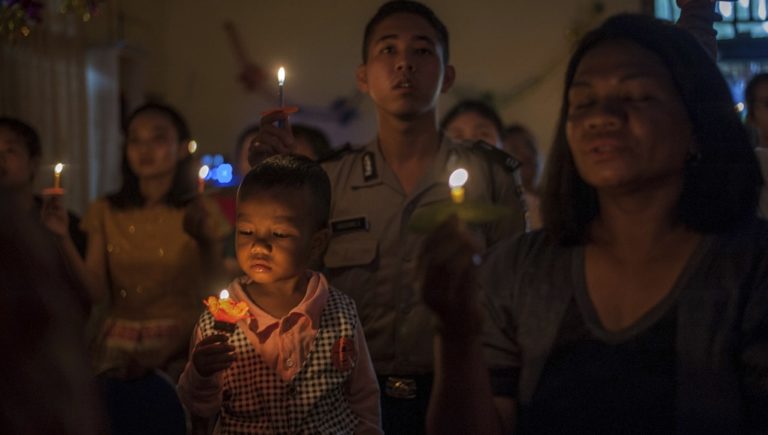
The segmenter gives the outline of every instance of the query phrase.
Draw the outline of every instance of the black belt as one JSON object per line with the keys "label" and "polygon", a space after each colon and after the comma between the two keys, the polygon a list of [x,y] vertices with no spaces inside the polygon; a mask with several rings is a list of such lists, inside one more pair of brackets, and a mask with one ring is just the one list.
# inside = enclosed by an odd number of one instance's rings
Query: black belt
{"label": "black belt", "polygon": [[378,378],[381,390],[386,396],[398,399],[414,399],[418,396],[428,395],[430,394],[433,381],[433,375],[431,374],[379,376]]}

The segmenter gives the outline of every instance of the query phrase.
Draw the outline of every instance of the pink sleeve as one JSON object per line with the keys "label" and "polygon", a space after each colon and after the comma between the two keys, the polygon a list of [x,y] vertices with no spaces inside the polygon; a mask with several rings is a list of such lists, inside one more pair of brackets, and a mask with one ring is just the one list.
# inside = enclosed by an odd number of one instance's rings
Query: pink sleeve
{"label": "pink sleeve", "polygon": [[192,361],[192,353],[196,345],[202,338],[199,326],[196,326],[192,336],[190,347],[190,355],[187,363],[178,383],[178,392],[181,402],[191,414],[200,417],[211,417],[216,415],[220,411],[222,399],[222,372],[210,377],[204,377],[197,372]]}
{"label": "pink sleeve", "polygon": [[358,424],[355,430],[355,434],[384,434],[381,425],[380,394],[378,382],[368,350],[363,330],[358,319],[358,324],[355,334],[356,345],[358,358],[350,378],[348,393],[348,399],[352,410],[359,420]]}

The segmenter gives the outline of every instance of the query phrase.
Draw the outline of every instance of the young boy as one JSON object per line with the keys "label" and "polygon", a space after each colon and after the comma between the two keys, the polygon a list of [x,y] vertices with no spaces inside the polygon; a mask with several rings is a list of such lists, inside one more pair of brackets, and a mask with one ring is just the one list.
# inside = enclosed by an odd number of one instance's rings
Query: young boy
{"label": "young boy", "polygon": [[240,320],[231,337],[215,332],[213,316],[207,312],[202,315],[194,333],[191,357],[179,382],[179,397],[193,415],[210,418],[218,413],[217,433],[380,433],[379,389],[355,306],[351,299],[328,285],[322,274],[308,270],[308,265],[325,251],[329,235],[327,228],[330,199],[330,183],[322,168],[305,157],[284,155],[269,158],[251,170],[242,180],[237,197],[236,242],[237,260],[245,275],[231,283],[228,289],[233,300],[246,302],[251,319]]}

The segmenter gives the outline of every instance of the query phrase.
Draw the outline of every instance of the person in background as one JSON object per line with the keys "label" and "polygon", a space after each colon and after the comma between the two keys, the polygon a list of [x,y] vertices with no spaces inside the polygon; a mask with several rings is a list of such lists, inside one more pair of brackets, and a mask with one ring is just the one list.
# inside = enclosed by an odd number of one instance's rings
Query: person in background
{"label": "person in background", "polygon": [[[749,82],[745,91],[747,114],[747,123],[754,130],[756,142],[755,151],[759,161],[764,180],[768,180],[768,73],[762,73],[754,76]],[[768,218],[768,188],[764,187],[761,193],[759,209],[760,214],[764,218]]]}
{"label": "person in background", "polygon": [[[375,139],[363,146],[344,148],[322,163],[331,181],[332,199],[330,220],[331,238],[324,260],[330,283],[352,297],[357,306],[380,385],[383,428],[386,433],[422,433],[432,381],[433,357],[430,346],[432,317],[419,298],[416,256],[426,237],[408,227],[413,215],[435,203],[451,203],[448,179],[453,170],[463,166],[470,174],[466,190],[467,200],[506,205],[511,209],[507,218],[485,225],[472,226],[476,236],[490,249],[501,240],[525,231],[524,209],[516,184],[516,167],[506,153],[483,142],[459,143],[443,138],[437,124],[437,107],[440,95],[450,89],[456,73],[449,61],[449,36],[445,25],[428,6],[412,1],[392,1],[383,4],[365,27],[362,48],[362,62],[356,73],[358,89],[370,96],[376,108],[378,129]],[[258,143],[250,156],[292,152],[294,142],[286,110],[276,110],[262,117]],[[286,121],[284,129],[274,125],[280,120]]]}
{"label": "person in background", "polygon": [[645,15],[618,15],[583,37],[569,63],[556,138],[548,160],[542,197],[543,229],[503,243],[487,260],[479,273],[473,263],[473,244],[455,218],[432,235],[423,254],[425,299],[440,319],[436,343],[438,369],[428,425],[433,433],[666,433],[767,433],[768,425],[768,224],[755,215],[762,177],[747,134],[735,110],[730,91],[715,62],[688,32]]}
{"label": "person in background", "polygon": [[[38,133],[30,125],[18,119],[9,117],[0,117],[0,187],[5,188],[9,192],[14,192],[18,197],[18,203],[25,213],[36,215],[37,219],[42,217],[44,205],[51,207],[64,207],[59,196],[44,198],[34,192],[34,183],[40,168],[42,156],[42,149]],[[66,229],[75,245],[76,249],[81,256],[85,256],[86,238],[85,233],[79,229],[80,218],[71,211],[67,211],[68,223]],[[58,222],[44,218],[43,223],[47,226],[57,226]]]}
{"label": "person in background", "polygon": [[88,235],[85,262],[76,256],[67,233],[58,233],[60,244],[65,247],[71,265],[97,302],[106,301],[108,314],[95,345],[96,372],[122,378],[140,377],[152,369],[161,369],[175,380],[186,362],[188,339],[201,308],[203,296],[220,289],[221,242],[230,228],[216,205],[209,199],[196,193],[197,169],[188,150],[189,130],[183,118],[171,106],[150,103],[137,108],[127,119],[122,164],[123,181],[120,190],[93,203],[82,220],[82,226]]}
{"label": "person in background", "polygon": [[305,156],[315,161],[319,161],[324,159],[330,155],[332,150],[330,143],[326,134],[320,129],[304,124],[293,124],[292,129],[295,142],[294,143],[295,148],[294,153]]}
{"label": "person in background", "polygon": [[[200,318],[192,339],[193,344],[189,362],[179,382],[179,396],[193,415],[210,418],[218,415],[216,433],[341,433],[380,434],[379,389],[355,305],[349,297],[329,286],[323,274],[308,269],[324,251],[329,237],[328,218],[331,192],[328,177],[319,165],[304,156],[276,156],[266,160],[247,173],[238,190],[237,217],[237,256],[242,275],[228,287],[232,301],[246,303],[250,317],[238,321],[236,329],[229,335],[216,331],[212,314],[206,311]],[[294,392],[285,395],[286,388]]]}
{"label": "person in background", "polygon": [[440,125],[440,130],[448,137],[457,142],[468,141],[473,142],[481,140],[502,150],[503,138],[504,134],[502,122],[496,110],[488,104],[479,100],[463,100],[451,108],[444,117]]}
{"label": "person in background", "polygon": [[0,290],[3,299],[0,308],[0,347],[6,351],[0,361],[0,370],[3,374],[2,388],[3,392],[0,396],[0,426],[4,434],[40,434],[93,435],[107,433],[105,415],[88,362],[88,357],[83,332],[86,314],[80,297],[85,292],[73,278],[58,251],[57,242],[51,232],[42,225],[38,216],[32,219],[23,205],[24,200],[13,187],[2,185],[0,189]]}
{"label": "person in background", "polygon": [[516,158],[520,165],[519,169],[525,198],[528,209],[528,217],[531,230],[541,228],[540,201],[538,190],[539,177],[541,170],[541,162],[535,138],[531,132],[524,126],[520,124],[512,124],[504,129],[503,149]]}

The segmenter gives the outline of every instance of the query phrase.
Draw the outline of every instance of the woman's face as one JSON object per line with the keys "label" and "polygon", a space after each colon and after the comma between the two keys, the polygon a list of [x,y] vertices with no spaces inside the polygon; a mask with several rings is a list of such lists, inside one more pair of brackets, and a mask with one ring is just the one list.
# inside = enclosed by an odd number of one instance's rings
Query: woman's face
{"label": "woman's face", "polygon": [[630,191],[669,186],[681,186],[686,156],[694,147],[692,128],[686,109],[668,70],[659,57],[652,52],[630,41],[608,41],[599,44],[584,56],[578,66],[568,93],[567,138],[578,172],[585,181],[599,191]]}
{"label": "woman's face", "polygon": [[500,135],[494,123],[476,112],[468,111],[457,115],[446,127],[446,135],[456,141],[473,141],[482,140],[490,144],[500,148],[501,144]]}
{"label": "woman's face", "polygon": [[180,143],[177,131],[172,121],[162,112],[148,111],[134,117],[128,128],[126,151],[129,166],[139,179],[148,179],[173,175],[178,161],[185,157],[187,151],[185,143]]}

